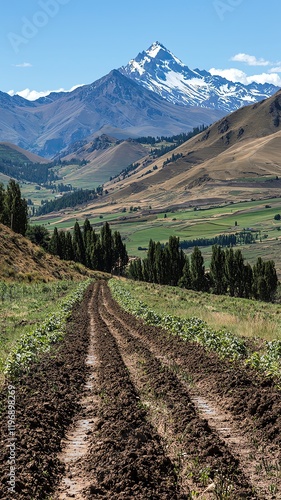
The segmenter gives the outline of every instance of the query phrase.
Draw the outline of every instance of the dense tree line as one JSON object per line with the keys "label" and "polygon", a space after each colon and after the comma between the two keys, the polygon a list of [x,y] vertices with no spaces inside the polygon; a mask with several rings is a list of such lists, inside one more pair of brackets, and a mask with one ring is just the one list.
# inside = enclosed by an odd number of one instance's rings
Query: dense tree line
{"label": "dense tree line", "polygon": [[39,207],[37,211],[37,215],[44,215],[54,211],[57,211],[68,208],[73,208],[77,206],[88,202],[97,198],[99,194],[102,195],[103,191],[102,187],[98,187],[97,189],[89,190],[78,189],[71,193],[67,193],[60,197],[43,203],[41,207]]}
{"label": "dense tree line", "polygon": [[184,132],[176,135],[170,136],[159,136],[155,137],[149,136],[141,137],[134,139],[134,141],[143,144],[148,144],[152,146],[158,143],[165,142],[170,142],[170,143],[174,142],[177,146],[185,142],[191,138],[197,135],[208,128],[208,127],[203,124],[204,125],[202,125],[198,127],[194,127],[192,131],[185,133]]}
{"label": "dense tree line", "polygon": [[28,158],[19,152],[16,152],[12,150],[9,152],[5,151],[1,151],[0,164],[0,172],[10,177],[20,180],[25,180],[29,182],[42,183],[55,180],[57,178],[52,170],[53,164],[51,163],[38,163],[30,161]]}
{"label": "dense tree line", "polygon": [[179,243],[182,249],[186,249],[191,248],[197,246],[207,246],[218,245],[224,247],[235,246],[238,244],[251,244],[256,241],[254,236],[252,232],[248,231],[243,231],[233,234],[222,234],[212,238],[199,238],[192,240],[183,240]]}
{"label": "dense tree line", "polygon": [[128,257],[125,244],[123,244],[121,236],[118,231],[112,232],[107,222],[103,225],[99,235],[93,229],[88,219],[86,219],[82,228],[82,230],[78,222],[75,223],[73,233],[55,229],[47,245],[49,252],[59,257],[64,260],[69,260],[81,263],[90,269],[108,272],[108,273],[123,274],[125,268],[128,262]]}
{"label": "dense tree line", "polygon": [[270,260],[265,262],[260,257],[252,268],[249,263],[245,263],[240,249],[234,250],[230,248],[224,249],[218,245],[213,246],[209,273],[205,271],[204,259],[197,245],[193,250],[190,259],[185,255],[180,245],[179,238],[173,236],[165,246],[150,240],[147,256],[144,260],[138,259],[131,262],[129,268],[129,276],[133,279],[166,285],[179,286],[190,289],[218,294],[227,294],[234,297],[254,298],[259,300],[270,301],[274,299],[278,283],[277,275],[274,262]]}
{"label": "dense tree line", "polygon": [[20,234],[25,235],[27,227],[28,217],[28,212],[27,201],[22,198],[20,189],[19,184],[12,179],[10,179],[6,189],[4,187],[2,183],[0,183],[0,222],[5,225],[11,228],[15,232]]}
{"label": "dense tree line", "polygon": [[141,137],[133,140],[142,144],[147,144],[153,146],[163,142],[170,143],[172,144],[162,145],[157,148],[152,148],[150,153],[154,158],[159,157],[171,151],[179,146],[188,140],[197,135],[208,128],[204,125],[200,125],[202,126],[192,128],[194,129],[187,133],[182,133],[172,136],[163,136],[151,137],[153,136]]}

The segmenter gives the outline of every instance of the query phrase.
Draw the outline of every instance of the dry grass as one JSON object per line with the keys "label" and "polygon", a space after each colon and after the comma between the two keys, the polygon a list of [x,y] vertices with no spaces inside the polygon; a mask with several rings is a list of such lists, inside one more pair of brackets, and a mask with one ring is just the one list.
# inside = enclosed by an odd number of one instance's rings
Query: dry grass
{"label": "dry grass", "polygon": [[0,280],[26,282],[47,282],[60,279],[75,280],[81,279],[90,272],[83,267],[77,264],[64,262],[59,259],[44,252],[41,248],[34,245],[28,240],[20,235],[13,232],[5,226],[0,223]]}
{"label": "dry grass", "polygon": [[212,295],[205,293],[181,289],[177,287],[161,286],[160,285],[128,281],[123,281],[123,286],[129,289],[131,294],[139,300],[141,300],[157,313],[164,314],[170,314],[184,318],[197,317],[207,322],[209,326],[217,330],[223,328],[239,336],[251,338],[263,339],[269,341],[276,339],[281,339],[281,322],[280,305],[251,300]]}

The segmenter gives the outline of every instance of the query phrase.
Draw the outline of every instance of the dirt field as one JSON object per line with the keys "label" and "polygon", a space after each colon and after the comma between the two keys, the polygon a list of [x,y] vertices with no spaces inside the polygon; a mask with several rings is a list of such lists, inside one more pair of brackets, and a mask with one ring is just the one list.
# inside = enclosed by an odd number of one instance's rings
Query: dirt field
{"label": "dirt field", "polygon": [[157,328],[147,326],[122,310],[112,298],[106,282],[100,281],[88,290],[82,305],[74,310],[65,341],[57,352],[48,355],[15,385],[16,395],[16,493],[8,493],[8,460],[6,412],[7,388],[1,395],[2,420],[1,425],[0,476],[1,499],[45,499],[51,500],[76,499],[169,500],[198,498],[205,499],[281,499],[280,435],[281,425],[281,395],[272,382],[258,378],[254,372],[220,360],[196,344],[185,342]]}

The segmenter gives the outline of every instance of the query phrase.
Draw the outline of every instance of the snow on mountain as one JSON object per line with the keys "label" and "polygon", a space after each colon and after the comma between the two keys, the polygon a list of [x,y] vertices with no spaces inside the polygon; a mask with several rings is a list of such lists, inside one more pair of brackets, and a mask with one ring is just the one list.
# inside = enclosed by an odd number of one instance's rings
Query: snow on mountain
{"label": "snow on mountain", "polygon": [[279,88],[271,84],[262,84],[254,83],[247,85],[238,82],[234,83],[218,75],[212,75],[208,71],[196,69],[192,70],[159,42],[155,42],[150,46],[148,50],[139,53],[137,57],[129,62],[126,66],[119,69],[120,72],[146,88],[155,92],[165,99],[173,103],[185,104],[185,105],[216,109],[228,113],[248,104],[262,100],[274,94]]}

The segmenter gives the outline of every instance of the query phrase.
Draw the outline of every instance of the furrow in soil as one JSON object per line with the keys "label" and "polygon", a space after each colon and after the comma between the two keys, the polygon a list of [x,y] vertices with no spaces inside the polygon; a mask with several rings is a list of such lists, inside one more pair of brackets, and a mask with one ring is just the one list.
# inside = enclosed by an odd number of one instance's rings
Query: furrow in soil
{"label": "furrow in soil", "polygon": [[[269,440],[262,441],[257,439],[261,434],[256,433],[246,412],[229,411],[239,403],[238,389],[241,394],[245,393],[245,386],[236,387],[234,403],[232,397],[232,393],[225,395],[227,387],[225,381],[229,381],[231,371],[235,379],[241,381],[243,377],[235,367],[236,371],[226,363],[216,359],[216,357],[205,352],[200,346],[185,342],[177,338],[169,336],[158,328],[149,327],[122,310],[111,297],[108,287],[104,284],[102,288],[104,305],[103,314],[116,330],[126,332],[127,342],[136,347],[139,345],[139,350],[147,349],[160,363],[163,369],[167,369],[174,374],[196,408],[199,415],[208,422],[208,426],[226,445],[233,458],[239,462],[240,467],[252,488],[252,495],[245,498],[264,498],[273,499],[281,495],[280,452],[279,446]],[[271,396],[276,406],[280,408],[280,394],[272,387]],[[253,393],[263,392],[263,388],[259,388],[256,379],[253,383]],[[197,359],[205,361],[201,366],[195,361],[194,350],[198,347]],[[209,378],[208,364],[214,365]],[[246,380],[246,389],[249,381],[249,375]],[[220,366],[216,373],[214,366]],[[188,350],[192,351],[192,356]]]}
{"label": "furrow in soil", "polygon": [[141,500],[155,499],[172,500],[189,498],[181,495],[173,465],[167,456],[158,435],[147,420],[147,413],[141,405],[140,397],[131,379],[127,368],[123,362],[117,344],[108,327],[100,316],[99,303],[101,298],[99,287],[95,290],[91,304],[91,316],[95,331],[94,354],[98,362],[97,379],[97,388],[99,399],[97,407],[97,419],[90,437],[90,446],[85,463],[88,474],[91,478],[91,484],[86,490],[87,499],[100,498],[130,500],[134,498]]}

